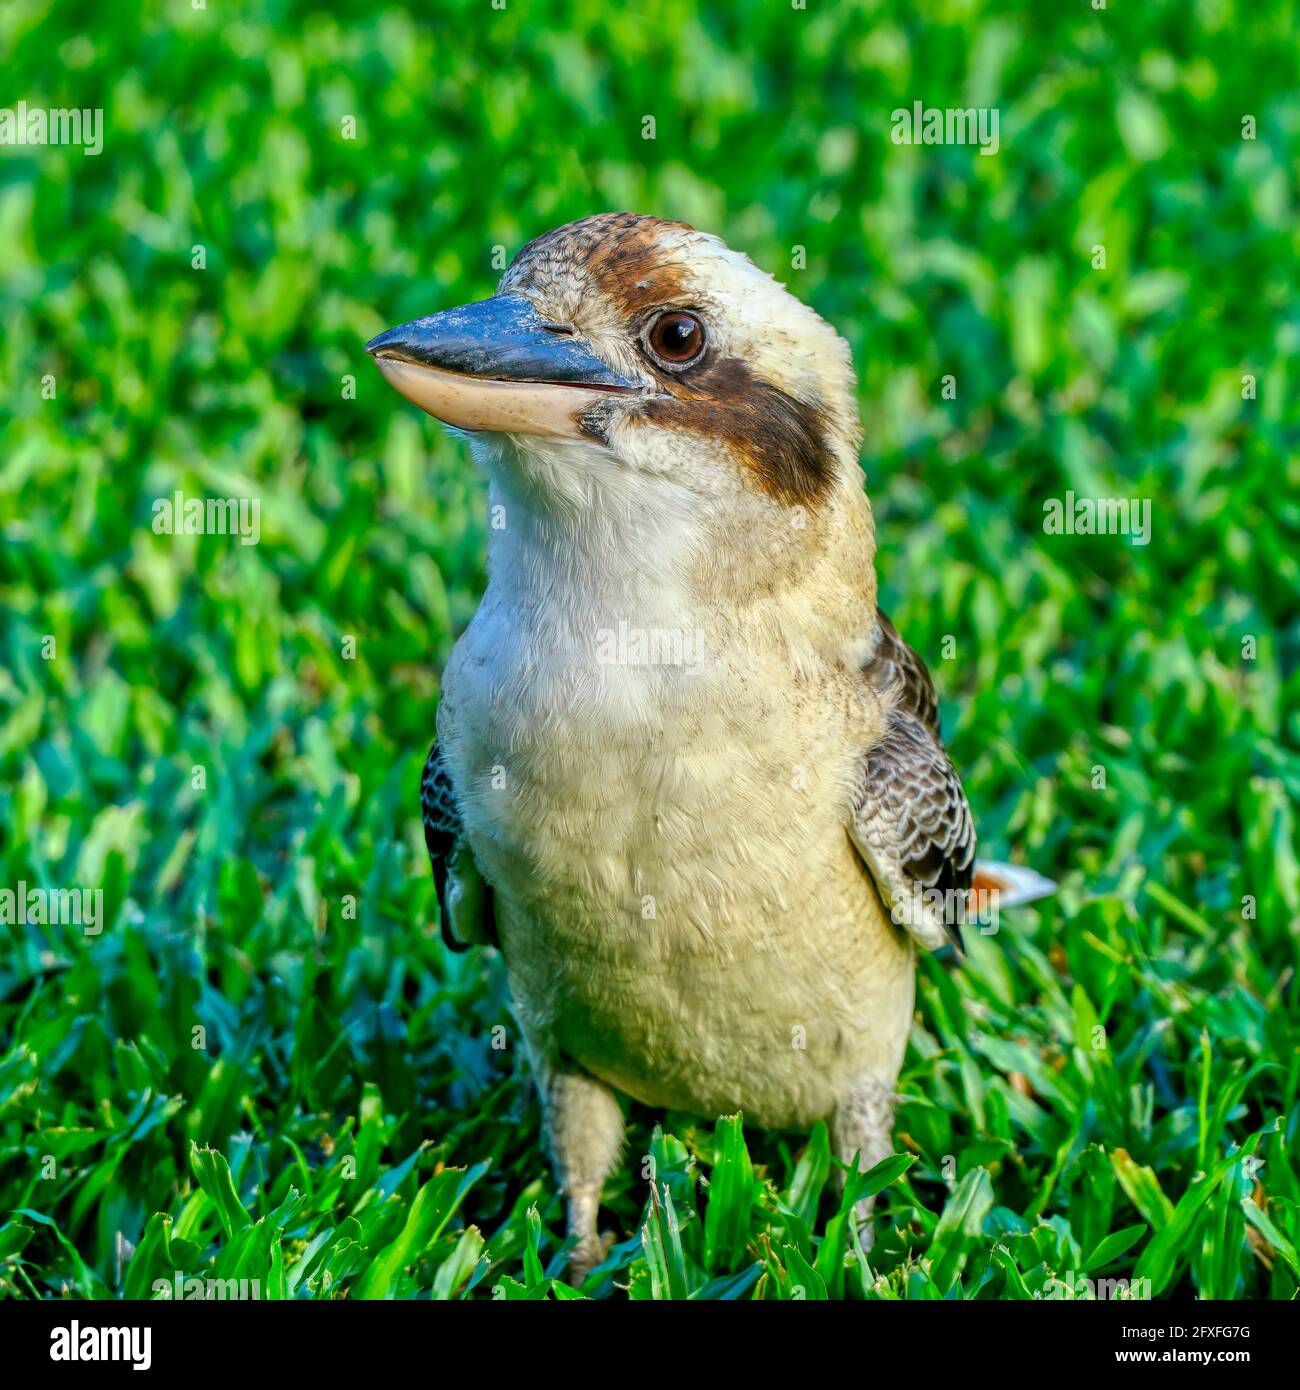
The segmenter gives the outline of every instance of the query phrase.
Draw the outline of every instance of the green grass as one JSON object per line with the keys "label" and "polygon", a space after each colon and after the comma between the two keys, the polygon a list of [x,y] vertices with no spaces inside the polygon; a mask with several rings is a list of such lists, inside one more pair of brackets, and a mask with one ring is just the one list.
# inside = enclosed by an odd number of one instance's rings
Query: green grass
{"label": "green grass", "polygon": [[[483,489],[461,449],[382,386],[359,345],[383,326],[491,292],[493,252],[575,216],[616,206],[687,218],[745,249],[846,332],[857,356],[885,606],[931,666],[986,852],[1019,855],[1062,882],[1059,896],[970,941],[964,965],[923,960],[894,1161],[871,1179],[884,1188],[869,1269],[851,1249],[821,1130],[809,1140],[638,1109],[601,1218],[616,1244],[586,1292],[624,1297],[1026,1298],[1066,1275],[1149,1280],[1157,1297],[1293,1298],[1300,1283],[1297,802],[1300,798],[1300,312],[1296,186],[1300,107],[1293,6],[1275,0],[1032,5],[993,1],[736,6],[567,4],[317,5],[287,1],[255,7],[145,5],[141,16],[35,3],[0,11],[1,103],[105,108],[105,151],[0,148],[0,886],[103,887],[104,932],[0,924],[0,1290],[12,1296],[149,1295],[157,1278],[257,1278],[268,1296],[557,1297],[562,1219],[498,959],[441,948],[416,796],[444,663],[483,586]],[[262,544],[153,534],[151,504],[175,491],[261,499]],[[912,102],[999,107],[1002,150],[893,146],[888,113]],[[1151,498],[1152,542],[1044,534],[1043,501],[1066,494]]]}

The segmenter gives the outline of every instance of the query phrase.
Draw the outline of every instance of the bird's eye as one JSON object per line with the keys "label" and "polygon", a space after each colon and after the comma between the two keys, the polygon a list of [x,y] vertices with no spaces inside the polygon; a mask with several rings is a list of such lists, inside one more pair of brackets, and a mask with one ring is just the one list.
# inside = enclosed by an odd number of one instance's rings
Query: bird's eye
{"label": "bird's eye", "polygon": [[651,327],[648,336],[649,347],[663,362],[676,366],[684,365],[696,359],[703,351],[705,340],[703,324],[693,314],[678,311],[662,314]]}

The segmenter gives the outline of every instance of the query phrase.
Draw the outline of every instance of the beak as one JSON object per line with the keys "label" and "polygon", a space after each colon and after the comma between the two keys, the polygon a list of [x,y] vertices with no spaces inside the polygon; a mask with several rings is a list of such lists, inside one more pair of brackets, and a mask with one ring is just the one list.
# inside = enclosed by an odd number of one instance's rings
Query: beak
{"label": "beak", "polygon": [[511,293],[421,318],[382,333],[365,346],[389,384],[418,407],[446,423],[467,430],[539,434],[575,438],[583,438],[581,415],[613,394],[640,393],[640,386],[615,372],[594,355],[569,325],[548,323],[527,299]]}

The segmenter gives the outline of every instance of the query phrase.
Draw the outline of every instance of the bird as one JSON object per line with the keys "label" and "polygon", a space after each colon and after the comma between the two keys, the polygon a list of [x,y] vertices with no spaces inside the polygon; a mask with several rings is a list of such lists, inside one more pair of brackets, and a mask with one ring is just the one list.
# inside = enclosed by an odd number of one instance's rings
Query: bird
{"label": "bird", "polygon": [[[1053,884],[1025,867],[978,861],[971,808],[941,739],[937,695],[927,668],[878,606],[873,516],[859,459],[862,434],[849,344],[813,309],[722,239],[682,222],[626,212],[591,215],[530,240],[504,271],[493,297],[430,314],[381,333],[365,346],[390,386],[463,439],[488,480],[487,589],[445,668],[420,801],[445,938],[454,949],[497,945],[542,1105],[545,1139],[566,1206],[570,1278],[579,1283],[605,1257],[598,1226],[602,1189],[625,1147],[624,1100],[801,1133],[825,1121],[844,1173],[890,1156],[895,1089],[913,1019],[916,953],[955,942],[972,887],[1000,895],[999,907],[1044,896]],[[864,1248],[871,1248],[870,1198],[854,1211]]]}

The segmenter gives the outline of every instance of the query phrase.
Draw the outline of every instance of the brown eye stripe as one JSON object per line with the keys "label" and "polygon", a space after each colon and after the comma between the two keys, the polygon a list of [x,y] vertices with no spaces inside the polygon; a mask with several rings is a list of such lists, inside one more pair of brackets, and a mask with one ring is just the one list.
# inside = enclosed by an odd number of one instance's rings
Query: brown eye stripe
{"label": "brown eye stripe", "polygon": [[658,426],[721,440],[751,469],[759,485],[776,500],[788,505],[814,505],[826,495],[835,477],[835,460],[827,438],[826,422],[820,405],[803,402],[756,376],[743,361],[733,358],[699,366],[686,374],[690,389],[646,401],[635,410],[639,417]]}

